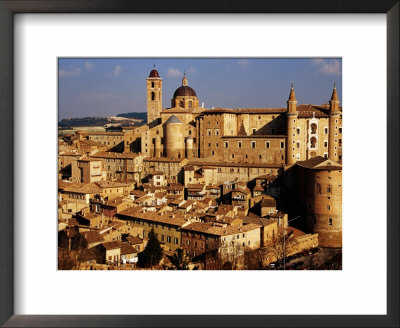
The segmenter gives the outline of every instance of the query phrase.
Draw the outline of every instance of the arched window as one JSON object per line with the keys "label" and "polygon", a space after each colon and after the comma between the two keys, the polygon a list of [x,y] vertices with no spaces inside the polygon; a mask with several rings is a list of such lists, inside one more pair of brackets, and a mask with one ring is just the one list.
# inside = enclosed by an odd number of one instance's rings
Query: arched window
{"label": "arched window", "polygon": [[192,108],[192,101],[189,101],[189,108]]}
{"label": "arched window", "polygon": [[311,137],[310,141],[311,145],[310,147],[312,148],[316,148],[316,144],[317,140],[315,137]]}
{"label": "arched window", "polygon": [[317,125],[314,123],[312,123],[310,127],[311,127],[311,134],[316,134],[317,132]]}
{"label": "arched window", "polygon": [[154,88],[154,82],[151,82],[151,87]]}
{"label": "arched window", "polygon": [[180,101],[180,105],[179,106],[183,108],[184,108],[184,102],[182,101]]}
{"label": "arched window", "polygon": [[155,93],[153,92],[151,92],[151,100],[155,100]]}

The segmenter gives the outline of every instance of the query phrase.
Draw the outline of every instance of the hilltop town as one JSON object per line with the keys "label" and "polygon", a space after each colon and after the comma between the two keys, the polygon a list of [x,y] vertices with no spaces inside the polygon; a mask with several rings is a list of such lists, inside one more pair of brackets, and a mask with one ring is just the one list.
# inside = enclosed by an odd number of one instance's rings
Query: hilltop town
{"label": "hilltop town", "polygon": [[335,85],[325,104],[298,104],[293,84],[288,90],[288,98],[281,101],[287,105],[281,108],[204,108],[184,74],[181,85],[174,91],[170,108],[162,108],[163,80],[154,67],[146,78],[147,124],[140,126],[112,126],[102,131],[77,130],[73,133],[60,135],[58,144],[58,269],[91,270],[212,270],[341,269],[342,227],[342,112]]}

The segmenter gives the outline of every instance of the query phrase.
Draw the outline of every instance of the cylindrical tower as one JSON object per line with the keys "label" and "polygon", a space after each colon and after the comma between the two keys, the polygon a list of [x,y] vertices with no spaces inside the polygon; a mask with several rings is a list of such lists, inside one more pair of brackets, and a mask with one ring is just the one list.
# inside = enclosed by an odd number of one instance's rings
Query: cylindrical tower
{"label": "cylindrical tower", "polygon": [[340,119],[339,105],[339,101],[336,89],[336,85],[335,83],[330,103],[330,107],[329,128],[329,134],[328,153],[328,157],[334,161],[338,161],[339,157],[339,147],[338,138],[339,140],[338,131],[338,127]]}
{"label": "cylindrical tower", "polygon": [[161,139],[160,135],[157,135],[155,139],[155,157],[162,157],[162,148]]}
{"label": "cylindrical tower", "polygon": [[190,159],[193,158],[193,138],[190,136],[189,135],[186,139],[186,158]]}
{"label": "cylindrical tower", "polygon": [[307,215],[306,219],[308,228],[314,233],[318,233],[319,245],[326,247],[342,247],[342,171],[340,167],[332,166],[332,169],[306,169],[304,173],[304,178],[307,185],[308,202]]}
{"label": "cylindrical tower", "polygon": [[183,129],[183,125],[181,121],[173,114],[164,124],[164,144],[165,156],[171,158],[180,158],[184,157],[184,153],[185,149],[184,146]]}
{"label": "cylindrical tower", "polygon": [[286,163],[289,165],[296,163],[296,159],[294,153],[295,149],[294,144],[294,139],[293,135],[296,128],[297,120],[297,101],[295,96],[293,82],[292,83],[289,98],[287,102],[287,133],[286,154]]}

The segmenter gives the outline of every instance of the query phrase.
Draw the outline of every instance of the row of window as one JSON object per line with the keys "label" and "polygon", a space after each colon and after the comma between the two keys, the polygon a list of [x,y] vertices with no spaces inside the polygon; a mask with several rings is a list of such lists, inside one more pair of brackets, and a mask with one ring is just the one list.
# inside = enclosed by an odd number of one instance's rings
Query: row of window
{"label": "row of window", "polygon": [[[322,189],[320,184],[317,183],[316,186],[316,193],[320,194],[322,193]],[[332,193],[332,188],[329,184],[326,188],[326,192],[328,193]]]}
{"label": "row of window", "polygon": [[[250,143],[251,148],[256,148],[256,141],[251,141],[251,145]],[[265,148],[270,148],[270,141],[266,141],[265,144]],[[284,150],[285,144],[284,142],[280,142],[280,148]],[[224,147],[227,148],[229,148],[229,142],[227,141],[224,142]],[[242,148],[242,141],[238,141],[238,148]]]}

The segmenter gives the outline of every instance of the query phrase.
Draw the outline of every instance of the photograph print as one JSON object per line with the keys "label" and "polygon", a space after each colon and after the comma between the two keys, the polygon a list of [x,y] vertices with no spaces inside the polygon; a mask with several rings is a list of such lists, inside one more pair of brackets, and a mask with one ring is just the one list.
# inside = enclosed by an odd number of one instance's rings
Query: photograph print
{"label": "photograph print", "polygon": [[342,78],[342,58],[58,58],[58,270],[342,270],[342,265]]}

